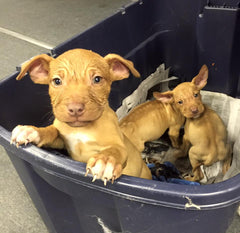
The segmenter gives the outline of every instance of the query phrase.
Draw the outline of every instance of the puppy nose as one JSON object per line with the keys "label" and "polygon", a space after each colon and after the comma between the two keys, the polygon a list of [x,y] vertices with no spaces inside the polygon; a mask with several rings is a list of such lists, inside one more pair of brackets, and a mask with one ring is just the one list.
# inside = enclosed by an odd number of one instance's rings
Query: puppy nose
{"label": "puppy nose", "polygon": [[80,103],[71,103],[67,105],[68,113],[70,116],[78,116],[82,114],[84,110],[84,104]]}
{"label": "puppy nose", "polygon": [[193,114],[197,114],[199,111],[197,107],[193,106],[192,108],[191,106],[191,111]]}

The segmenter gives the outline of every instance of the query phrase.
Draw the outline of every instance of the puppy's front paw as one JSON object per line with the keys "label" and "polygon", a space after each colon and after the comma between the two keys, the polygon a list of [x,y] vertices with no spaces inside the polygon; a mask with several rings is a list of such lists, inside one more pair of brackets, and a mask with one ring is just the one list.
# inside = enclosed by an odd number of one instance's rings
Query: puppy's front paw
{"label": "puppy's front paw", "polygon": [[184,175],[184,179],[188,181],[192,181],[197,182],[203,179],[204,177],[202,173],[201,173],[199,169],[199,172],[195,172],[195,174],[191,175],[193,174],[189,174],[185,176]]}
{"label": "puppy's front paw", "polygon": [[188,175],[184,177],[185,180],[190,181],[196,181],[195,177],[190,175]]}
{"label": "puppy's front paw", "polygon": [[24,144],[27,145],[28,143],[32,143],[37,144],[40,142],[40,137],[38,132],[34,127],[30,126],[25,126],[19,125],[13,129],[12,134],[11,140],[11,144],[15,143],[17,147],[20,145]]}
{"label": "puppy's front paw", "polygon": [[122,172],[122,165],[117,161],[115,157],[111,156],[107,156],[103,154],[97,154],[89,159],[87,163],[86,170],[86,177],[90,171],[91,174],[92,172],[93,178],[92,182],[93,182],[97,179],[102,179],[104,182],[105,187],[107,183],[107,181],[112,181],[112,184],[117,178],[121,176]]}

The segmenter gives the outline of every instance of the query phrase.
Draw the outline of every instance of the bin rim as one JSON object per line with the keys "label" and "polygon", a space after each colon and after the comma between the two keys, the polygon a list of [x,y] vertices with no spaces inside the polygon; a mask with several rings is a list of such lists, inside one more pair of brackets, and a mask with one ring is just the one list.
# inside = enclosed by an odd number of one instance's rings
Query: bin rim
{"label": "bin rim", "polygon": [[220,183],[197,186],[174,184],[144,179],[123,175],[112,184],[108,183],[105,187],[102,181],[98,180],[93,183],[91,181],[91,177],[85,177],[85,164],[71,159],[59,156],[53,153],[33,145],[23,146],[18,148],[14,145],[10,145],[11,133],[1,126],[0,127],[0,144],[9,152],[19,157],[25,161],[49,174],[53,174],[61,178],[84,186],[93,189],[118,197],[147,204],[158,205],[180,209],[200,210],[207,209],[215,209],[229,206],[238,203],[240,200],[240,174]]}

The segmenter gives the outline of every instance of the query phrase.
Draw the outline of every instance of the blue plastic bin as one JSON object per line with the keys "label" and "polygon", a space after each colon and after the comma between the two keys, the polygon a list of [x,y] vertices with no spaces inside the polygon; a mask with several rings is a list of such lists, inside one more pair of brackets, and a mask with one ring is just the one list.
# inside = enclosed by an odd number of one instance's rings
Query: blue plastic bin
{"label": "blue plastic bin", "polygon": [[[5,148],[11,160],[50,232],[57,233],[101,233],[111,232],[138,233],[142,232],[151,233],[224,233],[231,222],[235,211],[240,201],[240,174],[226,181],[215,184],[199,186],[191,186],[165,183],[126,176],[121,176],[113,185],[109,184],[105,187],[102,181],[91,182],[91,178],[85,176],[85,164],[72,160],[63,153],[53,150],[46,150],[31,146],[17,148],[10,144],[11,131],[17,124],[29,124],[40,126],[50,124],[49,115],[51,108],[46,86],[33,84],[28,77],[19,82],[15,80],[17,72],[0,82],[0,142]],[[53,49],[52,55],[57,56],[69,49],[78,48],[90,49],[103,55],[110,53],[117,53],[133,61],[142,76],[140,80],[131,77],[126,80],[114,83],[110,97],[110,103],[114,110],[121,105],[122,99],[129,95],[138,86],[140,82],[150,74],[162,63],[171,68],[171,74],[180,77],[181,81],[190,80],[198,71],[202,64],[207,64],[210,69],[210,74],[207,90],[223,92],[234,97],[240,97],[240,84],[239,80],[240,68],[239,64],[240,56],[240,18],[239,1],[230,0],[225,4],[221,0],[209,1],[197,0],[193,1],[181,0],[143,0],[131,4],[105,20],[81,34],[67,41]]]}

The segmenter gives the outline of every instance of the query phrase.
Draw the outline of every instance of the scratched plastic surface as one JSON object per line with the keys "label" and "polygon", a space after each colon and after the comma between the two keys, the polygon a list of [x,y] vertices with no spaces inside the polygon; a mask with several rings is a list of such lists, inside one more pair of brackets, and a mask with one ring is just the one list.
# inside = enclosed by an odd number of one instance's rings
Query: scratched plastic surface
{"label": "scratched plastic surface", "polygon": [[[15,82],[16,73],[11,75],[0,83],[0,142],[5,148],[34,203],[50,232],[64,233],[115,232],[126,232],[137,233],[141,232],[178,233],[224,233],[231,222],[235,211],[240,200],[240,175],[218,184],[199,186],[180,185],[123,176],[113,184],[109,184],[105,187],[102,181],[91,182],[91,177],[85,177],[85,164],[70,159],[62,152],[51,150],[45,150],[32,146],[17,148],[10,145],[10,131],[18,124],[32,124],[38,126],[42,126],[50,123],[49,113],[51,109],[46,87],[39,85],[34,85],[28,77],[19,82]],[[234,97],[239,97],[240,90],[238,81],[240,53],[237,43],[240,38],[240,32],[236,27],[240,22],[238,1],[228,1],[228,5],[223,7],[223,1],[205,1],[201,0],[191,1],[165,0],[159,1],[147,0],[133,3],[123,10],[118,12],[85,32],[56,47],[52,52],[55,57],[67,50],[80,47],[90,49],[103,55],[111,52],[118,53],[133,61],[141,74],[141,79],[131,78],[114,84],[110,98],[110,104],[115,110],[121,103],[122,99],[129,95],[138,86],[141,81],[154,71],[161,63],[165,63],[167,67],[171,66],[171,74],[181,77],[181,81],[190,80],[197,72],[203,63],[207,64],[211,70],[207,90],[223,92]],[[8,105],[16,106],[10,111]],[[27,113],[22,109],[29,109]]]}

